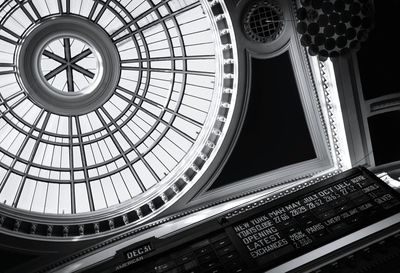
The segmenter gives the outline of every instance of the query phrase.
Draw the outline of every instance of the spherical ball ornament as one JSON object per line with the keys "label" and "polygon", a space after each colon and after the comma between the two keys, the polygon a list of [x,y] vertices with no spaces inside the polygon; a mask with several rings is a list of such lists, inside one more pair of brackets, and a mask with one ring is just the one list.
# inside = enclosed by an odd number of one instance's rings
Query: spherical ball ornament
{"label": "spherical ball ornament", "polygon": [[362,21],[361,17],[359,16],[353,16],[350,21],[350,25],[355,28],[359,27],[361,25]]}
{"label": "spherical ball ornament", "polygon": [[305,47],[310,46],[312,43],[312,39],[310,35],[306,34],[302,36],[300,40],[300,43]]}
{"label": "spherical ball ornament", "polygon": [[299,22],[296,27],[297,32],[301,34],[305,34],[307,31],[307,27],[308,27],[306,23],[304,22]]}
{"label": "spherical ball ornament", "polygon": [[323,13],[328,14],[332,13],[334,11],[334,7],[333,3],[329,2],[330,1],[325,1],[323,4],[321,10],[322,8]]}
{"label": "spherical ball ornament", "polygon": [[336,46],[336,42],[334,38],[328,38],[330,39],[326,39],[324,46],[326,50],[330,51],[334,49]]}
{"label": "spherical ball ornament", "polygon": [[320,56],[327,58],[329,57],[329,52],[326,50],[320,50],[319,53]]}
{"label": "spherical ball ornament", "polygon": [[341,55],[339,53],[338,51],[330,51],[329,55],[331,58],[335,58]]}
{"label": "spherical ball ornament", "polygon": [[317,21],[320,27],[324,27],[328,25],[329,21],[329,17],[326,15],[323,14],[319,15],[319,16]]}
{"label": "spherical ball ornament", "polygon": [[355,38],[357,34],[356,30],[353,28],[349,28],[347,29],[346,30],[346,38],[349,40],[351,40]]}
{"label": "spherical ball ornament", "polygon": [[343,12],[345,9],[345,5],[344,1],[340,0],[336,0],[334,3],[334,7],[336,12]]}
{"label": "spherical ball ornament", "polygon": [[297,18],[300,20],[305,20],[307,17],[307,9],[303,7],[304,8],[299,8],[297,11]]}
{"label": "spherical ball ornament", "polygon": [[300,0],[301,5],[305,7],[306,7],[310,6],[311,2],[311,0]]}
{"label": "spherical ball ornament", "polygon": [[345,36],[340,36],[336,38],[336,46],[341,49],[345,47],[347,44],[347,40]]}
{"label": "spherical ball ornament", "polygon": [[373,19],[374,9],[372,0],[300,0],[301,5],[297,11],[297,18],[299,21],[296,27],[297,32],[301,35],[300,40],[301,45],[307,48],[308,55],[317,56],[320,61],[325,61],[328,57],[335,58],[340,56],[347,55],[353,51],[357,51],[360,47],[360,43],[366,40],[373,25]]}
{"label": "spherical ball ornament", "polygon": [[328,59],[329,55],[328,51],[326,50],[320,50],[318,53],[318,59],[321,61],[326,61]]}
{"label": "spherical ball ornament", "polygon": [[324,62],[329,58],[327,57],[323,57],[325,56],[318,55],[318,60],[322,62]]}
{"label": "spherical ball ornament", "polygon": [[340,15],[338,13],[334,12],[329,15],[329,20],[332,25],[335,25],[340,22]]}
{"label": "spherical ball ornament", "polygon": [[356,15],[361,11],[361,7],[360,3],[356,2],[355,2],[351,4],[350,3],[349,10],[352,14]]}
{"label": "spherical ball ornament", "polygon": [[[266,0],[260,0],[252,3],[245,11],[243,18],[243,28],[246,35],[249,40],[260,43],[268,43],[277,39],[283,31],[284,23],[283,13],[280,7]],[[301,18],[297,30],[300,34],[306,34],[308,26],[306,22],[310,21],[308,17],[311,10],[305,8],[301,8],[297,10],[297,17]],[[302,1],[306,7],[308,5],[308,1]],[[315,16],[319,16],[317,12]],[[301,24],[303,22],[306,24]]]}
{"label": "spherical ball ornament", "polygon": [[309,23],[307,30],[309,34],[313,35],[317,35],[319,32],[319,25],[316,23],[311,23],[310,25]]}
{"label": "spherical ball ornament", "polygon": [[326,37],[330,37],[334,36],[335,32],[335,28],[331,25],[329,25],[325,27],[323,33]]}
{"label": "spherical ball ornament", "polygon": [[344,23],[340,23],[336,25],[335,29],[335,33],[338,35],[343,35],[346,31],[346,25]]}
{"label": "spherical ball ornament", "polygon": [[307,19],[312,22],[318,21],[317,20],[319,15],[318,12],[314,9],[310,9],[307,13]]}
{"label": "spherical ball ornament", "polygon": [[350,21],[352,15],[350,11],[346,10],[345,9],[342,13],[341,11],[340,17],[340,21],[344,23],[346,23]]}
{"label": "spherical ball ornament", "polygon": [[322,5],[322,3],[325,1],[321,0],[312,0],[311,3],[312,7],[315,9],[320,9]]}

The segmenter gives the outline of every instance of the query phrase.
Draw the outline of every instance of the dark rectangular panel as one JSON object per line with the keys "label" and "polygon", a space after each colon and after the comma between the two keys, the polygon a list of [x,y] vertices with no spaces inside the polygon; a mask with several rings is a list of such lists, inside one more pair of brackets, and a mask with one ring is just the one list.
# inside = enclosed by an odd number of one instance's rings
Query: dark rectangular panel
{"label": "dark rectangular panel", "polygon": [[388,1],[374,1],[375,10],[374,19],[374,27],[370,33],[367,40],[361,44],[361,48],[357,54],[358,58],[359,68],[363,91],[365,99],[372,99],[384,95],[399,92],[398,81],[398,71],[397,66],[400,61],[400,57],[398,43],[394,40],[399,33],[398,11],[400,10],[400,1],[394,0]]}
{"label": "dark rectangular panel", "polygon": [[289,54],[287,51],[279,56],[269,59],[252,59],[252,67],[250,99],[244,125],[237,143],[229,159],[222,172],[212,186],[211,189],[226,185],[233,182],[282,167],[316,158],[315,151],[307,124]]}
{"label": "dark rectangular panel", "polygon": [[364,172],[340,179],[311,190],[310,188],[302,194],[285,202],[279,201],[280,205],[268,204],[254,215],[233,225],[231,231],[240,243],[242,251],[247,253],[258,266],[264,269],[268,269],[322,246],[396,213],[400,212],[400,195],[384,183]]}
{"label": "dark rectangular panel", "polygon": [[34,259],[39,257],[40,256],[22,253],[18,253],[9,249],[1,249],[0,247],[0,253],[1,269],[5,271],[10,270],[17,267],[27,263]]}
{"label": "dark rectangular panel", "polygon": [[400,123],[400,111],[393,111],[369,117],[368,121],[373,151],[375,161],[375,165],[379,165],[396,161],[400,160],[400,132],[397,128]]}

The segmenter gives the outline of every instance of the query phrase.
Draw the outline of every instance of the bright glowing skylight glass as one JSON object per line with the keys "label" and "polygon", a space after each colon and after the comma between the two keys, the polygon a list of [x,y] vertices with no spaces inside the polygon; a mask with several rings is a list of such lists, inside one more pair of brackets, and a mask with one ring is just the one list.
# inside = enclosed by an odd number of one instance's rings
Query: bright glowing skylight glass
{"label": "bright glowing skylight glass", "polygon": [[[71,214],[99,210],[139,197],[149,190],[177,179],[176,174],[188,167],[207,141],[207,133],[211,130],[217,116],[222,94],[220,64],[222,60],[215,55],[216,43],[210,20],[200,0],[109,0],[105,1],[77,0],[33,0],[29,1],[3,1],[0,8],[0,203],[16,208],[42,213]],[[27,36],[43,23],[53,19],[57,21],[60,16],[77,17],[101,28],[118,52],[120,66],[113,70],[120,78],[106,99],[88,111],[68,114],[65,109],[51,107],[52,101],[38,101],[25,86],[20,74],[19,55]],[[44,41],[38,63],[38,73],[63,102],[91,87],[91,93],[96,93],[96,78],[103,68],[101,49],[98,57],[93,53],[98,49],[83,37],[63,35]]]}
{"label": "bright glowing skylight glass", "polygon": [[102,61],[96,58],[93,53],[93,49],[86,43],[76,38],[66,36],[63,38],[57,38],[46,45],[41,55],[40,68],[41,76],[53,87],[57,90],[64,92],[78,92],[83,90],[92,84],[94,80],[98,75],[99,70],[98,67]]}

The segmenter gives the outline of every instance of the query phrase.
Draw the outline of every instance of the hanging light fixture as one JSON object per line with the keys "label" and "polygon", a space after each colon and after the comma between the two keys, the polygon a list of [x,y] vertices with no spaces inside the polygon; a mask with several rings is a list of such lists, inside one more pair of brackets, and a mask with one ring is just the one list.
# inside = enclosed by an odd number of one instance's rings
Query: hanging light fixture
{"label": "hanging light fixture", "polygon": [[373,18],[374,10],[372,0],[300,0],[301,6],[297,11],[297,19],[299,20],[296,27],[297,32],[301,35],[300,41],[303,46],[307,48],[308,52],[311,56],[318,56],[319,60],[324,61],[329,57],[335,58],[342,55],[346,55],[352,51],[357,51],[360,47],[360,43],[366,40],[373,25]]}

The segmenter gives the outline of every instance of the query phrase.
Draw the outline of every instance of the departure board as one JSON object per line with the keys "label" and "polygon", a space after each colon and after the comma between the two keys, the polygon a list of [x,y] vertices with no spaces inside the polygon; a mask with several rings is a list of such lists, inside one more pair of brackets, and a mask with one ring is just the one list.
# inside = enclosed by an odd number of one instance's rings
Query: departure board
{"label": "departure board", "polygon": [[344,236],[396,213],[400,212],[400,198],[399,194],[367,171],[360,169],[355,175],[326,183],[322,182],[304,190],[297,196],[289,195],[283,203],[279,200],[274,201],[257,210],[256,214],[244,220],[236,222],[232,225],[233,230],[241,249],[245,252],[262,268],[270,267],[286,261]]}
{"label": "departure board", "polygon": [[[213,218],[175,234],[161,238],[152,237],[121,248],[113,259],[99,265],[88,272],[154,273],[256,273],[271,270],[275,272],[287,272],[276,268],[302,255],[313,251],[347,235],[350,235],[341,245],[336,243],[334,247],[326,247],[331,251],[340,251],[340,247],[346,246],[350,247],[367,233],[357,237],[355,232],[367,226],[375,233],[388,227],[383,224],[373,228],[369,226],[400,213],[400,194],[386,184],[365,168],[355,168],[316,183],[305,183],[299,190],[280,195],[268,202],[254,208],[246,207],[247,211],[233,215],[229,214]],[[320,256],[314,256],[309,260],[305,260],[299,263],[291,262],[292,269],[311,261],[315,262]],[[329,252],[321,252],[321,257]],[[400,219],[392,222],[400,223]]]}

